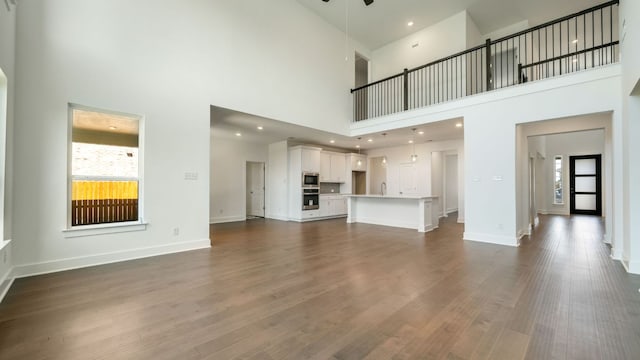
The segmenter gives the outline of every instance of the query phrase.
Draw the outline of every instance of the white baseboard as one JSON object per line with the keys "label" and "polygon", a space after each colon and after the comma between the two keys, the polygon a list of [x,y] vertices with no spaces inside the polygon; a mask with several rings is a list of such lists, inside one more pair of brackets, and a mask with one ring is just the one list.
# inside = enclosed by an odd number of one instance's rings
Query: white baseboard
{"label": "white baseboard", "polygon": [[486,243],[501,245],[516,247],[520,246],[518,238],[514,237],[500,235],[488,234],[474,233],[464,232],[463,237],[464,240]]}
{"label": "white baseboard", "polygon": [[12,285],[14,280],[14,277],[10,275],[13,271],[12,272],[13,268],[10,268],[8,272],[7,271],[0,280],[0,303],[1,303]]}
{"label": "white baseboard", "polygon": [[617,260],[622,262],[622,251],[617,248],[613,247],[612,246],[610,256],[613,260]]}
{"label": "white baseboard", "polygon": [[626,261],[628,262],[623,261],[623,265],[625,265],[625,269],[628,270],[626,271],[632,274],[640,274],[640,261]]}
{"label": "white baseboard", "polygon": [[283,221],[288,221],[290,220],[288,216],[272,215],[271,215],[267,217],[269,219]]}
{"label": "white baseboard", "polygon": [[447,212],[447,215],[458,211],[458,208],[454,208],[452,209],[447,209],[446,214]]}
{"label": "white baseboard", "polygon": [[235,222],[246,221],[246,216],[228,216],[226,217],[216,217],[210,218],[210,224],[227,223],[231,222]]}
{"label": "white baseboard", "polygon": [[11,275],[13,272],[12,260],[11,247],[11,240],[0,240],[0,302],[1,302],[11,286],[13,282],[13,276]]}
{"label": "white baseboard", "polygon": [[75,269],[100,265],[162,255],[206,248],[210,247],[210,239],[201,239],[189,241],[136,249],[78,257],[28,264],[14,266],[12,276],[15,278],[19,278]]}

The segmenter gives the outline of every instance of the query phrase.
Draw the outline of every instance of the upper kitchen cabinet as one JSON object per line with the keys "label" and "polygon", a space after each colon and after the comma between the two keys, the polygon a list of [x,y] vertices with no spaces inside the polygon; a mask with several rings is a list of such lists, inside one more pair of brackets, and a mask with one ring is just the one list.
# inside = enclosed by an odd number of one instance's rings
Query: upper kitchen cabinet
{"label": "upper kitchen cabinet", "polygon": [[346,178],[346,159],[345,154],[326,152],[321,152],[321,157],[320,161],[321,165],[320,170],[320,181],[327,183],[344,183]]}
{"label": "upper kitchen cabinet", "polygon": [[306,146],[298,146],[296,147],[290,148],[294,151],[301,151],[301,172],[321,173],[321,161],[320,156],[321,148],[310,147]]}
{"label": "upper kitchen cabinet", "polygon": [[320,148],[314,148],[302,147],[302,170],[305,172],[320,173]]}

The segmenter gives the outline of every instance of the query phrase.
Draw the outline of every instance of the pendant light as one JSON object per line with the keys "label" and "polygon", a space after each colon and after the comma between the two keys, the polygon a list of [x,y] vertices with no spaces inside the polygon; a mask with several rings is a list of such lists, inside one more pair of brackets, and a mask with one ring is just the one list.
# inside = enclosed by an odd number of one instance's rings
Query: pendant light
{"label": "pendant light", "polygon": [[418,156],[415,151],[415,134],[416,128],[414,128],[412,129],[413,133],[412,138],[410,141],[410,142],[412,145],[412,154],[411,152],[410,158],[411,162],[415,162],[418,160]]}
{"label": "pendant light", "polygon": [[[387,158],[386,155],[383,155],[381,163],[383,167],[386,166],[387,162]],[[383,139],[387,138],[386,137],[387,133],[382,133]],[[383,141],[384,144],[384,140]]]}
{"label": "pendant light", "polygon": [[[360,143],[361,137],[356,138],[358,139],[358,146],[357,144],[358,151],[358,155],[360,155],[360,150],[361,146]],[[357,164],[358,167],[360,167],[362,166],[362,162],[360,158],[361,157],[358,157]]]}

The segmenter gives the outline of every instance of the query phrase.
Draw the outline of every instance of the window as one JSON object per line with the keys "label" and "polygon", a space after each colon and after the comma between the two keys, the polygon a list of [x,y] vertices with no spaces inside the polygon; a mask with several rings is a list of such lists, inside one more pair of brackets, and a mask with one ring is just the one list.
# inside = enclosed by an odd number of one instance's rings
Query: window
{"label": "window", "polygon": [[554,197],[553,204],[557,204],[560,205],[564,203],[563,200],[563,159],[561,155],[556,155],[554,158],[554,164],[553,162],[554,170]]}
{"label": "window", "polygon": [[73,105],[69,106],[72,128],[70,151],[71,172],[69,190],[70,209],[69,222],[71,227],[90,225],[139,221],[139,136],[140,120],[139,116],[110,112]]}

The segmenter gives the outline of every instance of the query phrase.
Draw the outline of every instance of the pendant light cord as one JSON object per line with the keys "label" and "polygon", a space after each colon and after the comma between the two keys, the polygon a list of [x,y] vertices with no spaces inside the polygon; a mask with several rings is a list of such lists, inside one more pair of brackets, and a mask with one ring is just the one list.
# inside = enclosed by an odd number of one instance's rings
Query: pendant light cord
{"label": "pendant light cord", "polygon": [[345,0],[345,61],[348,61],[348,47],[349,27],[349,0]]}

